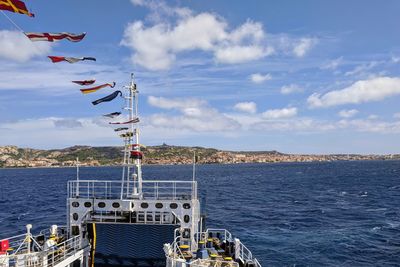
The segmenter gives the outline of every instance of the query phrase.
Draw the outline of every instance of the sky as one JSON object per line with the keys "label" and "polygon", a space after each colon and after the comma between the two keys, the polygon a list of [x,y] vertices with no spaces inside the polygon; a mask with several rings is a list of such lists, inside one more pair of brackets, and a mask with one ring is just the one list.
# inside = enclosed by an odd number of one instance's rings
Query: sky
{"label": "sky", "polygon": [[[119,145],[121,141],[103,114],[122,110],[124,103],[122,98],[95,106],[90,103],[128,84],[133,71],[140,93],[141,140],[144,145],[166,144],[211,147],[230,150],[276,150],[287,153],[342,153],[385,154],[400,153],[400,31],[399,1],[358,0],[348,1],[291,0],[272,1],[192,0],[170,1],[121,0],[117,1],[93,0],[37,0],[25,0],[29,10],[36,14],[34,18],[5,11],[0,16],[0,144],[45,149],[82,145],[100,146]],[[65,40],[58,42],[31,42],[20,30],[27,32],[53,32],[88,33],[82,42],[74,43]],[[72,80],[96,79],[96,85],[115,81],[118,85],[113,89],[107,88],[84,96]],[[54,64],[49,61],[48,55],[77,57],[88,56],[97,58],[96,62],[87,61],[70,64],[66,62]]]}

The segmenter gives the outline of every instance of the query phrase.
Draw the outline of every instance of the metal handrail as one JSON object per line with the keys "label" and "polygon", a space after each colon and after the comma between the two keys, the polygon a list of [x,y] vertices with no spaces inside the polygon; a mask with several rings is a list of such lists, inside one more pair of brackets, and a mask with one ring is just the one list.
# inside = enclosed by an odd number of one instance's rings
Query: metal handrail
{"label": "metal handrail", "polygon": [[33,242],[33,246],[30,244],[28,245],[38,250],[41,250],[41,246],[36,242],[36,238],[38,235],[35,236],[31,234],[21,234],[12,237],[1,239],[0,241],[6,241],[6,239],[9,243],[9,247],[12,248],[13,253],[25,253],[25,249],[26,251],[28,247],[27,243]]}
{"label": "metal handrail", "polygon": [[47,250],[49,255],[51,254],[51,258],[49,259],[48,266],[54,266],[77,252],[81,247],[81,240],[80,236],[75,236],[59,244],[57,244],[55,248],[54,247],[52,252],[51,249]]}
{"label": "metal handrail", "polygon": [[225,241],[230,241],[239,242],[238,244],[239,248],[235,248],[239,251],[239,256],[243,261],[249,260],[253,261],[257,267],[261,267],[261,265],[257,259],[253,257],[253,255],[251,251],[238,239],[234,239],[232,234],[228,231],[225,229],[208,228],[205,232],[198,232],[196,235],[196,240],[197,242],[201,240],[202,240],[203,235],[206,239],[209,235],[209,233],[218,233],[222,234],[223,238],[222,240]]}
{"label": "metal handrail", "polygon": [[183,259],[184,257],[183,253],[182,252],[182,251],[178,245],[178,241],[180,238],[179,236],[175,238],[173,243],[172,244],[173,249],[174,253],[176,251],[179,256]]}
{"label": "metal handrail", "polygon": [[[131,181],[94,180],[74,180],[68,182],[68,196],[71,198],[87,198],[110,199],[122,198],[123,199],[129,199],[133,197],[133,192],[130,192],[130,188],[134,188],[135,183]],[[179,199],[185,199],[189,200],[193,199],[197,199],[197,181],[175,181],[153,180],[145,180],[142,185],[142,199],[170,199],[174,200]]]}
{"label": "metal handrail", "polygon": [[[24,267],[25,266],[45,266],[51,267],[56,265],[75,253],[81,249],[81,240],[80,236],[75,236],[51,247],[44,249],[44,246],[39,246],[37,251],[29,252],[25,250],[14,251],[13,253],[9,254],[1,255],[0,260],[0,266],[21,266],[22,263]],[[23,245],[24,240],[19,239]],[[18,237],[27,236],[25,235],[19,235]],[[13,241],[13,238],[8,239]]]}
{"label": "metal handrail", "polygon": [[196,235],[196,240],[197,242],[202,240],[202,236],[204,236],[206,239],[209,235],[209,233],[222,233],[224,238],[223,237],[223,241],[233,241],[233,236],[228,230],[224,229],[213,228],[209,228],[204,232],[197,232]]}
{"label": "metal handrail", "polygon": [[208,266],[206,267],[213,266],[218,267],[222,266],[227,267],[239,267],[239,265],[237,262],[231,261],[219,260],[201,259],[197,259],[189,263],[190,265],[190,267],[201,267]]}

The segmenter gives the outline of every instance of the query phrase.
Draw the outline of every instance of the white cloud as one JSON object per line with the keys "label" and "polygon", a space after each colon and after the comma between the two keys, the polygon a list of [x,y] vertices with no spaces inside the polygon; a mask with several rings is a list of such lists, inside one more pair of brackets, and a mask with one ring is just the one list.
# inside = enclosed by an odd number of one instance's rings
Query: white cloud
{"label": "white cloud", "polygon": [[83,125],[81,121],[74,119],[66,119],[62,118],[64,119],[58,119],[54,120],[54,126],[64,128],[78,128],[83,127]]}
{"label": "white cloud", "polygon": [[34,43],[29,40],[25,35],[18,31],[0,30],[0,58],[3,58],[20,62],[24,62],[36,56],[42,56],[47,55],[51,51],[51,47],[49,43]]}
{"label": "white cloud", "polygon": [[358,112],[358,110],[354,109],[350,109],[352,110],[342,110],[337,114],[341,117],[345,118],[349,118],[355,116]]}
{"label": "white cloud", "polygon": [[207,51],[213,53],[216,61],[224,63],[239,63],[258,59],[268,55],[274,51],[270,48],[259,45],[260,40],[262,40],[264,35],[261,24],[249,21],[240,26],[231,32],[227,30],[228,25],[224,20],[213,14],[207,13],[201,13],[195,16],[190,15],[180,18],[174,26],[168,23],[158,23],[150,27],[145,27],[143,22],[139,21],[129,24],[125,30],[124,37],[121,44],[134,50],[131,61],[152,70],[164,70],[169,68],[175,60],[177,53],[187,51],[198,50]]}
{"label": "white cloud", "polygon": [[292,131],[306,133],[314,133],[330,131],[332,132],[346,130],[360,132],[386,134],[395,134],[400,133],[400,121],[392,122],[372,120],[366,119],[368,120],[358,119],[350,120],[344,119],[337,121],[328,121],[318,120],[311,118],[299,118],[288,118],[284,120],[270,120],[260,121],[251,125],[252,131]]}
{"label": "white cloud", "polygon": [[[110,142],[116,143],[115,133],[113,132],[111,127],[104,121],[98,119],[88,118],[78,118],[74,119],[70,118],[64,118],[49,117],[45,118],[20,120],[11,122],[0,123],[0,135],[5,138],[0,139],[0,145],[15,145],[27,147],[33,147],[52,148],[79,145],[105,145]],[[29,139],[21,138],[22,133],[29,133]]]}
{"label": "white cloud", "polygon": [[352,70],[345,73],[345,76],[364,75],[365,75],[367,71],[371,70],[373,68],[379,64],[379,62],[375,61],[373,61],[371,62],[357,66]]}
{"label": "white cloud", "polygon": [[318,108],[349,104],[356,104],[374,101],[379,101],[394,95],[400,94],[400,78],[381,77],[358,81],[343,89],[331,91],[323,95],[315,93],[308,97],[307,102],[311,108]]}
{"label": "white cloud", "polygon": [[173,109],[177,110],[181,113],[180,115],[154,114],[148,118],[148,125],[157,128],[180,129],[191,130],[197,132],[203,132],[210,131],[208,132],[229,131],[240,127],[239,123],[230,118],[216,109],[209,106],[207,102],[199,99],[189,98],[168,98],[151,96],[147,98],[150,105],[164,109]]}
{"label": "white cloud", "polygon": [[392,62],[395,63],[399,63],[400,61],[400,57],[394,56],[392,56],[391,59]]}
{"label": "white cloud", "polygon": [[233,42],[232,43],[236,44],[240,43],[244,40],[253,41],[257,42],[262,41],[265,35],[262,24],[258,22],[247,21],[247,22],[243,24],[234,30],[229,34],[229,40]]}
{"label": "white cloud", "polygon": [[[121,45],[132,49],[131,62],[152,70],[168,70],[175,61],[178,54],[183,52],[200,51],[212,54],[217,63],[235,64],[258,60],[273,54],[277,51],[283,50],[277,42],[277,48],[273,46],[273,38],[267,38],[261,23],[249,20],[235,28],[231,29],[225,19],[217,14],[206,12],[195,14],[191,9],[170,7],[163,2],[132,0],[134,4],[150,8],[152,25],[148,26],[141,21],[130,23],[125,29]],[[286,37],[284,47],[288,46],[291,54],[301,58],[317,43],[317,38],[292,38]]]}
{"label": "white cloud", "polygon": [[303,132],[301,133],[308,132],[322,132],[334,130],[336,129],[336,126],[331,123],[328,123],[315,120],[311,118],[287,118],[283,120],[266,120],[256,123],[252,127],[253,131],[261,131],[266,132],[264,131],[274,132],[279,131],[296,132],[296,133]]}
{"label": "white cloud", "polygon": [[215,54],[215,58],[218,62],[232,64],[237,63],[241,63],[256,60],[269,55],[274,51],[269,49],[264,49],[262,46],[258,45],[243,46],[237,45],[232,46],[222,47],[216,49]]}
{"label": "white cloud", "polygon": [[[107,145],[121,145],[121,140],[108,123],[108,120],[100,118],[71,118],[48,117],[44,118],[38,118],[26,119],[10,122],[0,122],[0,146],[5,145],[16,145],[21,147],[46,148],[58,148],[79,145],[106,146]],[[141,131],[143,135],[142,139],[145,144],[151,139],[153,143],[158,144],[166,140],[173,140],[177,142],[177,137],[182,137],[195,136],[198,132],[202,132],[202,135],[206,134],[230,132],[241,126],[238,123],[213,110],[204,117],[170,116],[163,114],[157,114],[147,117],[141,118]],[[29,139],[25,138],[21,138],[23,134],[29,132]],[[162,131],[162,139],[160,139],[160,131]]]}
{"label": "white cloud", "polygon": [[[236,113],[224,114],[213,108],[206,105],[199,107],[200,113],[193,116],[183,113],[179,115],[155,114],[141,119],[141,128],[143,135],[143,142],[157,144],[166,140],[172,140],[176,142],[188,137],[211,136],[223,136],[245,137],[249,132],[253,136],[258,135],[262,136],[269,132],[314,133],[332,132],[346,130],[350,131],[385,134],[400,134],[400,120],[392,122],[367,119],[358,119],[352,120],[344,119],[337,121],[327,121],[304,117],[272,116],[275,118],[263,118],[263,114],[240,114]],[[16,145],[24,147],[45,148],[57,148],[76,145],[120,145],[120,141],[106,120],[98,118],[59,118],[52,117],[48,118],[29,119],[0,123],[0,145]],[[22,138],[19,133],[25,133],[29,132],[30,139]],[[162,131],[162,140],[159,138]]]}
{"label": "white cloud", "polygon": [[135,5],[141,6],[145,5],[147,1],[141,0],[131,0],[131,2]]}
{"label": "white cloud", "polygon": [[283,54],[289,56],[294,56],[299,58],[303,57],[308,53],[319,43],[319,39],[315,37],[303,37],[293,36],[283,33],[281,34],[269,34],[266,38],[270,44],[275,48],[275,54]]}
{"label": "white cloud", "polygon": [[378,115],[372,114],[368,116],[367,119],[370,120],[376,120],[380,117]]}
{"label": "white cloud", "polygon": [[202,100],[198,99],[190,98],[167,98],[161,97],[149,96],[148,99],[148,103],[153,106],[156,107],[164,109],[181,109],[192,108],[202,106],[206,104],[206,102]]}
{"label": "white cloud", "polygon": [[400,119],[400,113],[397,113],[393,114],[393,117],[397,119]]}
{"label": "white cloud", "polygon": [[259,84],[272,79],[272,78],[271,74],[263,74],[259,73],[255,73],[250,75],[250,80],[254,83]]}
{"label": "white cloud", "polygon": [[274,109],[268,110],[262,113],[262,117],[266,119],[277,119],[288,118],[293,117],[297,115],[297,108],[293,107],[289,108],[277,109]]}
{"label": "white cloud", "polygon": [[294,55],[298,57],[302,57],[306,55],[311,49],[312,48],[318,43],[317,39],[313,38],[302,38],[294,45],[293,50]]}
{"label": "white cloud", "polygon": [[257,106],[255,102],[238,102],[234,107],[234,109],[240,111],[254,114],[255,113],[257,112]]}
{"label": "white cloud", "polygon": [[200,116],[190,116],[186,114],[182,116],[170,116],[163,114],[154,114],[148,118],[148,125],[157,128],[164,129],[187,130],[197,132],[227,132],[235,130],[240,128],[239,124],[233,120],[219,113],[215,109],[206,111],[202,110]]}
{"label": "white cloud", "polygon": [[168,69],[175,60],[175,54],[179,52],[194,50],[198,49],[200,50],[209,51],[213,49],[216,43],[226,38],[226,23],[211,14],[205,13],[181,19],[175,27],[164,23],[160,23],[150,27],[146,28],[140,20],[129,24],[125,30],[123,39],[121,44],[130,48],[135,51],[131,58],[133,62],[143,66],[151,70],[163,70]]}
{"label": "white cloud", "polygon": [[360,132],[383,133],[400,133],[400,123],[399,121],[395,122],[390,122],[371,120],[366,120],[359,119],[355,120],[342,120],[336,123],[337,127],[337,128],[346,129],[352,129]]}
{"label": "white cloud", "polygon": [[165,2],[161,1],[145,0],[131,0],[131,1],[134,5],[146,7],[148,8],[152,11],[148,18],[152,21],[158,22],[159,21],[165,20],[166,17],[170,17],[176,15],[179,17],[183,17],[191,15],[191,10],[187,8],[174,7],[168,6]]}
{"label": "white cloud", "polygon": [[303,92],[303,88],[302,88],[295,84],[291,84],[289,85],[288,85],[281,87],[280,92],[283,94],[287,94],[298,93]]}
{"label": "white cloud", "polygon": [[332,60],[321,67],[321,69],[336,70],[338,67],[339,66],[343,63],[343,57],[339,57],[339,58]]}

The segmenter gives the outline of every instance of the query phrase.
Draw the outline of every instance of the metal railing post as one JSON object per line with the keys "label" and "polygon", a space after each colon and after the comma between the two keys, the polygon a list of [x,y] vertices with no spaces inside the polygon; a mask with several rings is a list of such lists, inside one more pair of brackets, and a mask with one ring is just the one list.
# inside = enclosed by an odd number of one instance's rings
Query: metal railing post
{"label": "metal railing post", "polygon": [[159,199],[159,185],[157,181],[156,186],[156,199]]}

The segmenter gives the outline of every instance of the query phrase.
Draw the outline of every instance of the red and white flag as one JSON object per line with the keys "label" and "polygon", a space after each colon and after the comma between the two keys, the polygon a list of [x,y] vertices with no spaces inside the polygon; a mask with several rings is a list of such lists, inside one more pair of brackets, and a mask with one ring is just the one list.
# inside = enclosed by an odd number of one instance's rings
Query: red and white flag
{"label": "red and white flag", "polygon": [[92,57],[83,57],[77,58],[71,57],[53,56],[48,56],[49,59],[54,63],[58,63],[64,61],[71,63],[75,63],[81,61],[89,60],[94,61],[96,61],[96,59]]}
{"label": "red and white flag", "polygon": [[78,42],[82,40],[85,37],[86,33],[78,34],[74,34],[65,32],[59,33],[44,33],[28,32],[23,33],[32,41],[46,41],[50,42],[59,41],[65,39],[66,39],[72,42]]}

